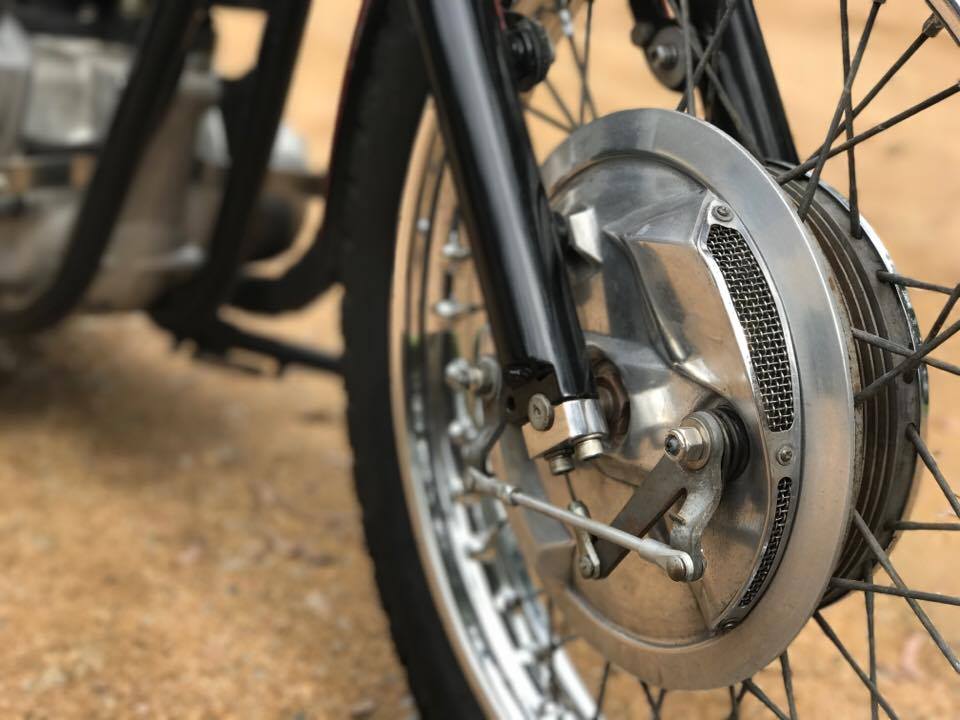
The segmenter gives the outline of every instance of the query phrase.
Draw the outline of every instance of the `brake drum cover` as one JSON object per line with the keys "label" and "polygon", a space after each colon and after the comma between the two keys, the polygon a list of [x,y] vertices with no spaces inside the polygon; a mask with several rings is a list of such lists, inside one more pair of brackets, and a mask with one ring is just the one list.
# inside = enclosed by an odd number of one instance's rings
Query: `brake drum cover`
{"label": "brake drum cover", "polygon": [[[689,115],[646,108],[613,114],[579,129],[550,155],[542,172],[554,209],[569,219],[573,286],[588,345],[618,366],[630,398],[630,429],[600,462],[572,473],[573,486],[596,520],[609,521],[662,455],[664,433],[693,411],[722,405],[733,409],[745,426],[750,448],[746,471],[725,483],[722,500],[702,539],[707,566],[702,580],[689,584],[672,582],[656,568],[630,557],[605,580],[584,580],[568,569],[550,566],[549,542],[563,539],[565,530],[519,510],[513,520],[521,547],[575,633],[587,639],[611,661],[658,687],[697,689],[725,686],[751,675],[780,654],[820,604],[841,552],[856,490],[858,439],[849,327],[828,262],[788,198],[763,166],[723,132]],[[500,445],[505,479],[523,488],[535,483],[557,504],[569,502],[564,486],[541,465],[532,475],[517,438],[507,433]]]}

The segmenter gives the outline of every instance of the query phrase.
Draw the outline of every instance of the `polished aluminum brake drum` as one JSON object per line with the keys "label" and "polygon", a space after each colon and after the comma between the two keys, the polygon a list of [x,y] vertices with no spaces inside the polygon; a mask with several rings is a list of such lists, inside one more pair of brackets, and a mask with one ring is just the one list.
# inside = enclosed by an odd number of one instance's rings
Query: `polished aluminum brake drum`
{"label": "polished aluminum brake drum", "polygon": [[[910,308],[898,290],[871,280],[876,270],[889,269],[884,250],[867,226],[858,246],[842,231],[843,201],[825,186],[817,189],[810,219],[800,222],[794,200],[804,180],[782,189],[767,168],[720,130],[688,115],[658,110],[633,110],[606,116],[575,131],[547,160],[542,174],[555,212],[566,219],[570,270],[581,322],[592,356],[615,367],[627,397],[629,421],[603,458],[570,472],[569,484],[549,473],[545,462],[529,460],[519,431],[509,430],[501,440],[495,463],[498,476],[525,491],[566,506],[572,495],[588,507],[592,518],[609,523],[663,457],[665,434],[691,413],[708,409],[736,416],[747,440],[742,467],[724,478],[721,500],[703,535],[704,574],[693,583],[674,582],[655,566],[630,556],[604,580],[585,579],[570,567],[570,532],[554,520],[519,509],[509,511],[520,548],[572,628],[611,661],[658,687],[707,688],[728,685],[754,673],[780,654],[820,605],[834,597],[827,589],[833,575],[862,569],[866,551],[847,532],[853,508],[861,510],[880,536],[890,517],[900,518],[909,501],[914,458],[863,435],[883,425],[894,435],[907,422],[920,422],[925,387],[923,375],[892,399],[856,403],[854,394],[885,368],[859,356],[851,331],[869,316],[906,346],[917,342]],[[665,542],[679,516],[668,511],[648,534]]]}

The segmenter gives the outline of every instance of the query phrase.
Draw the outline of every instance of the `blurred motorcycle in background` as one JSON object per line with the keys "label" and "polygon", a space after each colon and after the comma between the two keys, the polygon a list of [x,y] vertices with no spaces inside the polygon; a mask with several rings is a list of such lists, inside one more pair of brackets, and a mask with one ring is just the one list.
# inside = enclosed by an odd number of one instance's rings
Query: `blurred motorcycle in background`
{"label": "blurred motorcycle in background", "polygon": [[[344,375],[350,403],[348,419],[367,542],[395,643],[421,711],[427,717],[533,717],[670,716],[669,691],[722,689],[736,718],[743,704],[794,720],[817,681],[796,682],[788,649],[811,618],[863,686],[863,713],[898,717],[877,670],[875,596],[894,596],[905,602],[955,672],[960,661],[929,606],[957,606],[944,538],[960,528],[960,503],[925,439],[929,368],[960,375],[959,367],[930,355],[960,330],[951,317],[960,289],[898,274],[879,235],[860,213],[857,159],[861,144],[948,100],[960,90],[954,75],[910,106],[871,121],[874,100],[927,42],[960,43],[960,2],[931,0],[895,10],[867,1],[860,37],[851,35],[848,0],[839,0],[842,87],[817,147],[799,155],[751,0],[366,0],[357,23],[328,171],[308,169],[306,142],[281,122],[310,0],[11,0],[0,6],[0,334],[39,333],[74,313],[142,311],[199,357],[241,368],[280,371],[292,364]],[[302,308],[336,284],[344,286],[342,359],[243,326],[232,309],[269,317]],[[258,9],[265,17],[256,66],[244,76],[227,80],[214,71],[213,6]],[[893,13],[905,47],[865,92],[853,91],[864,56],[886,13]],[[858,662],[820,610],[863,597],[869,661]],[[644,65],[663,92],[641,98],[626,73],[597,92],[590,81],[604,57]],[[944,588],[913,588],[893,561],[908,551],[943,564]],[[915,500],[925,467],[953,518],[943,523]],[[908,294],[910,290],[946,296],[932,324],[921,331]],[[595,41],[593,23],[614,4],[626,20],[618,43]],[[306,204],[324,197],[323,227],[302,241]],[[842,191],[823,180],[829,159],[846,165]],[[912,537],[939,538],[925,551]]]}

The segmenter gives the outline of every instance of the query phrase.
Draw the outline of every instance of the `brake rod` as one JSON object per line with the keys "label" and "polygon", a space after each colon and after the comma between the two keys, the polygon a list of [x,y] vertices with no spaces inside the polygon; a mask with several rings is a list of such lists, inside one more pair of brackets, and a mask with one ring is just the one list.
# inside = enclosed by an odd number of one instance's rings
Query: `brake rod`
{"label": "brake rod", "polygon": [[694,562],[688,553],[651,538],[639,538],[612,526],[580,515],[527,494],[516,487],[493,478],[473,468],[468,468],[464,491],[495,498],[507,505],[522,507],[554,519],[572,528],[585,531],[596,537],[635,552],[639,557],[660,567],[672,580],[688,582],[693,580],[695,573]]}

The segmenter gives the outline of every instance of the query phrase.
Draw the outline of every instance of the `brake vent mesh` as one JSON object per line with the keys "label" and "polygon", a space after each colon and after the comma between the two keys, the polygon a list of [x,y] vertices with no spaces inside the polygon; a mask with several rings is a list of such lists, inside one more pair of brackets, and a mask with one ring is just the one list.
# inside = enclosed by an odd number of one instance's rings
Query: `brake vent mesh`
{"label": "brake vent mesh", "polygon": [[757,382],[768,429],[773,432],[789,430],[794,419],[794,402],[790,362],[780,318],[769,287],[757,261],[742,235],[735,229],[715,224],[710,227],[706,243],[720,270],[746,338],[754,375]]}
{"label": "brake vent mesh", "polygon": [[782,541],[791,502],[792,479],[788,477],[784,477],[779,481],[776,507],[773,524],[767,546],[764,552],[756,572],[747,590],[739,602],[740,608],[751,604],[762,587],[767,576],[772,568]]}

